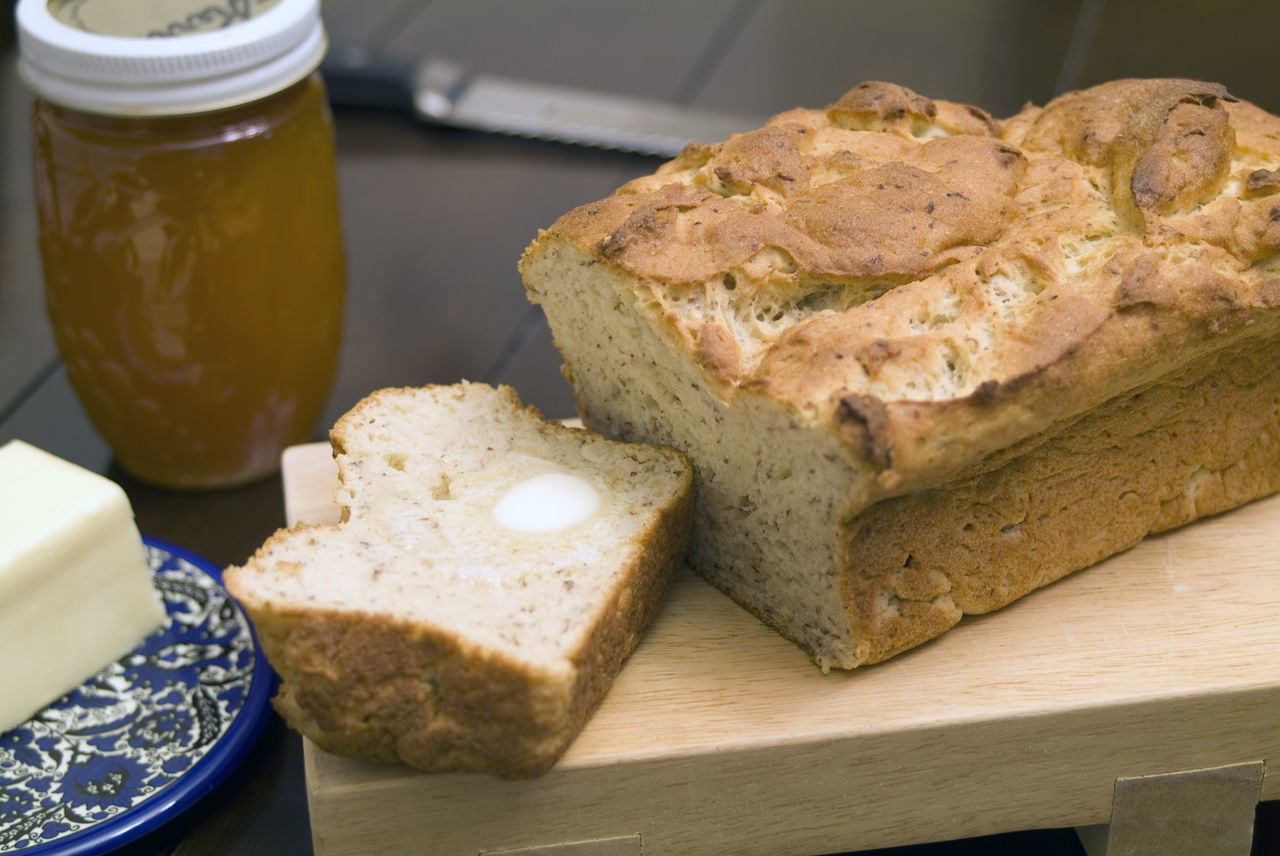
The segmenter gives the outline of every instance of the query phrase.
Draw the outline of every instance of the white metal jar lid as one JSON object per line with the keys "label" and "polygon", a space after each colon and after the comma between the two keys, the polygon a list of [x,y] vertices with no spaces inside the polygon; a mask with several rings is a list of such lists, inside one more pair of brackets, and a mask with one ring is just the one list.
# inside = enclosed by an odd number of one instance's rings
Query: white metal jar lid
{"label": "white metal jar lid", "polygon": [[[317,0],[200,0],[186,3],[189,12],[174,14],[175,2],[159,3],[154,0],[19,0],[16,11],[21,73],[28,86],[41,98],[63,106],[89,112],[131,116],[159,116],[204,112],[253,101],[280,90],[305,77],[319,65],[327,45]],[[125,3],[156,19],[88,31],[83,22],[95,3],[107,7],[99,18],[119,22],[118,9]]]}

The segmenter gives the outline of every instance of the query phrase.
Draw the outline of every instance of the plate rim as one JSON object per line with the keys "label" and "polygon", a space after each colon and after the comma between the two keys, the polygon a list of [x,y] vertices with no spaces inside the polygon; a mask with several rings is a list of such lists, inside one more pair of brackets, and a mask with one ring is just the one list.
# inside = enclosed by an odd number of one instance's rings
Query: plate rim
{"label": "plate rim", "polygon": [[107,820],[61,838],[31,845],[12,852],[35,855],[55,852],[62,856],[83,856],[110,852],[154,832],[195,805],[226,779],[244,760],[262,736],[270,719],[272,709],[269,702],[278,679],[266,659],[247,611],[224,588],[221,569],[205,558],[164,539],[144,534],[141,541],[146,545],[185,561],[211,578],[244,616],[249,629],[254,651],[254,677],[244,703],[227,730],[209,751],[184,774],[153,799],[149,799]]}

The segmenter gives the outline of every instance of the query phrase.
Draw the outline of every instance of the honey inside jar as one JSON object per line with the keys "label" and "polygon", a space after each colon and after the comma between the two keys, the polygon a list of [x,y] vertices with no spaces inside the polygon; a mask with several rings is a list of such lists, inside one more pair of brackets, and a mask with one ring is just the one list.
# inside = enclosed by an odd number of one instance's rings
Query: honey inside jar
{"label": "honey inside jar", "polygon": [[282,448],[306,437],[325,402],[337,362],[346,278],[341,236],[332,124],[321,79],[315,73],[279,92],[251,103],[206,113],[143,118],[82,112],[36,99],[32,115],[35,180],[48,311],[69,378],[93,422],[126,470],[151,483],[169,487],[208,488],[244,483],[275,471]]}

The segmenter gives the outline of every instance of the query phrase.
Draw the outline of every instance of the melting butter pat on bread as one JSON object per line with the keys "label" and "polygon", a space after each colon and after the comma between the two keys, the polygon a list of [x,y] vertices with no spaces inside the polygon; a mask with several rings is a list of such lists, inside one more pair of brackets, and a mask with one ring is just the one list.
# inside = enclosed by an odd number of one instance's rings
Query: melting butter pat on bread
{"label": "melting butter pat on bread", "polygon": [[251,614],[267,657],[283,679],[275,705],[292,725],[326,750],[371,760],[401,761],[426,770],[473,770],[509,777],[537,776],[551,767],[588,720],[654,613],[687,543],[691,514],[691,468],[682,455],[668,449],[610,441],[592,433],[547,421],[507,388],[465,383],[451,386],[381,390],[366,398],[338,422],[330,434],[339,471],[342,523],[299,527],[274,534],[244,566],[226,570],[226,584]]}

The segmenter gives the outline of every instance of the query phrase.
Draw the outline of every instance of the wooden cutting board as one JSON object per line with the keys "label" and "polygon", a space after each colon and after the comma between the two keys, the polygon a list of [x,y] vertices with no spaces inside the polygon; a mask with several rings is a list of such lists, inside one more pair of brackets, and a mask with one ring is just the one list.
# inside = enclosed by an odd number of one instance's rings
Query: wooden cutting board
{"label": "wooden cutting board", "polygon": [[[1232,765],[1257,772],[1251,785],[1263,800],[1280,798],[1280,503],[1278,496],[1155,538],[988,616],[969,618],[939,639],[881,665],[825,676],[797,649],[694,575],[680,575],[653,627],[623,669],[607,699],[555,770],[535,781],[508,782],[473,774],[434,775],[340,758],[306,745],[306,774],[314,841],[318,856],[346,854],[681,854],[819,854],[1028,829],[1108,823],[1121,780]],[[331,497],[337,474],[326,443],[291,448],[284,457],[285,502],[289,522],[328,522],[337,518]]]}

